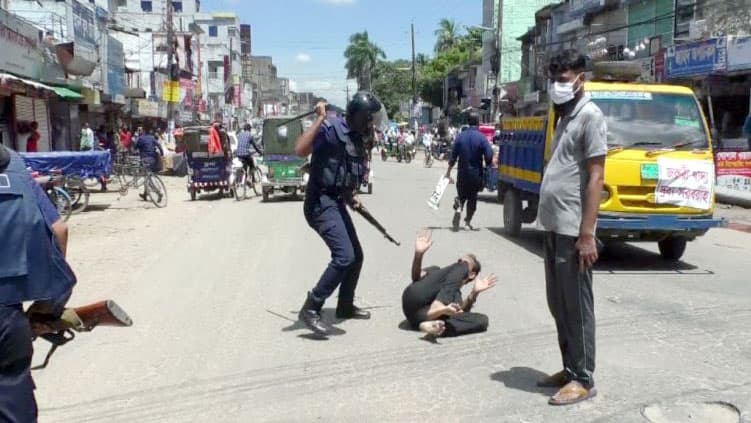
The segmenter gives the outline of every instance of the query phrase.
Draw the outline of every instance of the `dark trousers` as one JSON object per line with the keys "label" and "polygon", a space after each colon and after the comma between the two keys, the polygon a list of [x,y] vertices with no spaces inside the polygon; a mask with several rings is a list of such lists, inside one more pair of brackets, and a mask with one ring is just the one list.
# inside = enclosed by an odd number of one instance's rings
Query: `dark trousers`
{"label": "dark trousers", "polygon": [[594,385],[593,374],[595,367],[595,320],[591,268],[584,272],[580,272],[577,252],[575,246],[576,238],[548,232],[544,236],[544,248],[547,300],[550,311],[555,321],[564,370],[572,380],[578,381],[588,389]]}
{"label": "dark trousers", "polygon": [[[489,324],[487,315],[471,312],[465,312],[454,316],[441,318],[445,323],[445,330],[442,336],[447,337],[452,337],[482,332],[486,331]],[[417,330],[422,322],[428,321],[427,314],[430,306],[425,306],[420,308],[414,309],[403,307],[403,311],[406,317],[413,329]]]}
{"label": "dark trousers", "polygon": [[331,295],[339,286],[339,303],[350,304],[353,300],[364,258],[362,249],[350,216],[343,201],[338,201],[326,195],[318,197],[306,198],[304,209],[306,219],[308,223],[321,237],[331,252],[331,260],[312,291],[317,300],[323,301]]}
{"label": "dark trousers", "polygon": [[37,407],[34,396],[34,384],[31,377],[30,368],[33,353],[31,328],[20,305],[16,306],[0,306],[0,422],[17,422],[22,423],[33,422],[37,421]]}
{"label": "dark trousers", "polygon": [[466,221],[471,221],[477,207],[477,200],[478,194],[482,189],[482,177],[483,176],[471,173],[462,173],[460,172],[457,177],[457,184],[458,206],[460,209],[464,207],[465,203],[467,208],[465,218]]}

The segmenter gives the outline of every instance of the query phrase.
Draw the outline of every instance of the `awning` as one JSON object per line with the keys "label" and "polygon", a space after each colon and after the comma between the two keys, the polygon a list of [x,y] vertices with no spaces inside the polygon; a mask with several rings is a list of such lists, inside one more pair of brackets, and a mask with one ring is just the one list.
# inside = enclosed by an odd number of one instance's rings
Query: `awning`
{"label": "awning", "polygon": [[45,89],[51,91],[55,91],[54,87],[35,81],[30,80],[18,77],[14,75],[5,73],[0,73],[0,84],[4,80],[8,79],[9,80],[13,80],[18,81],[24,84],[40,89]]}
{"label": "awning", "polygon": [[53,87],[53,89],[57,95],[67,100],[79,100],[83,98],[83,96],[77,92],[64,87]]}

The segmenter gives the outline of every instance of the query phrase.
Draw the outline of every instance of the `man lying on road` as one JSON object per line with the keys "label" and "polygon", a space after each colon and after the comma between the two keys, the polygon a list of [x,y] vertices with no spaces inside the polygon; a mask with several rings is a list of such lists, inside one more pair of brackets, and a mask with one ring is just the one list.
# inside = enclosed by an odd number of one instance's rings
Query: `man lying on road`
{"label": "man lying on road", "polygon": [[486,331],[488,324],[488,319],[486,315],[470,312],[479,294],[495,286],[497,277],[493,274],[477,280],[466,299],[462,300],[461,287],[475,280],[481,269],[480,263],[474,255],[470,254],[463,256],[455,263],[442,268],[435,266],[422,270],[422,257],[432,245],[432,233],[426,229],[419,232],[415,244],[415,253],[412,266],[412,282],[403,292],[402,305],[405,316],[413,328],[434,336],[456,336]]}

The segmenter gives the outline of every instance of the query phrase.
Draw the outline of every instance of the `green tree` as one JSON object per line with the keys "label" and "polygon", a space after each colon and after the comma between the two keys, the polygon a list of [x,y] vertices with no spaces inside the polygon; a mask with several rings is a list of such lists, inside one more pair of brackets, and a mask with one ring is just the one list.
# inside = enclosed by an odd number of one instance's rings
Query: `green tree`
{"label": "green tree", "polygon": [[456,45],[458,37],[458,29],[456,21],[444,18],[439,23],[439,28],[434,32],[437,38],[434,50],[437,53],[444,51]]}
{"label": "green tree", "polygon": [[391,62],[381,61],[376,65],[373,74],[372,90],[384,105],[389,117],[394,118],[398,115],[401,102],[410,102],[412,89],[411,84],[411,62],[404,60],[397,60]]}
{"label": "green tree", "polygon": [[347,71],[347,77],[357,80],[359,90],[367,90],[371,89],[372,74],[379,60],[386,58],[385,52],[374,43],[369,40],[368,31],[360,33],[356,33],[350,36],[350,43],[343,54],[346,59],[345,67]]}

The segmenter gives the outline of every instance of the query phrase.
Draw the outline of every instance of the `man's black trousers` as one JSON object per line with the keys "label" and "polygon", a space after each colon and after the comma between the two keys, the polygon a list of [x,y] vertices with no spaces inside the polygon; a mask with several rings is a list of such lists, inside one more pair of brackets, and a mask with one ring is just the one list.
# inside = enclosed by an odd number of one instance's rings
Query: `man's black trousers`
{"label": "man's black trousers", "polygon": [[544,248],[547,300],[550,311],[555,321],[564,370],[571,380],[579,381],[586,389],[594,385],[593,374],[595,367],[595,323],[591,268],[581,273],[579,267],[578,253],[575,247],[576,238],[546,231],[544,239]]}
{"label": "man's black trousers", "polygon": [[[465,312],[454,316],[441,318],[445,323],[445,330],[442,336],[451,337],[487,331],[488,326],[488,317],[483,314],[471,312]],[[403,311],[412,328],[416,330],[419,329],[419,324],[428,320],[427,313],[429,305],[418,309],[410,309],[404,308]]]}
{"label": "man's black trousers", "polygon": [[462,208],[466,202],[466,211],[465,220],[470,222],[476,210],[478,194],[483,189],[483,184],[482,175],[472,172],[459,172],[457,179],[457,194]]}

